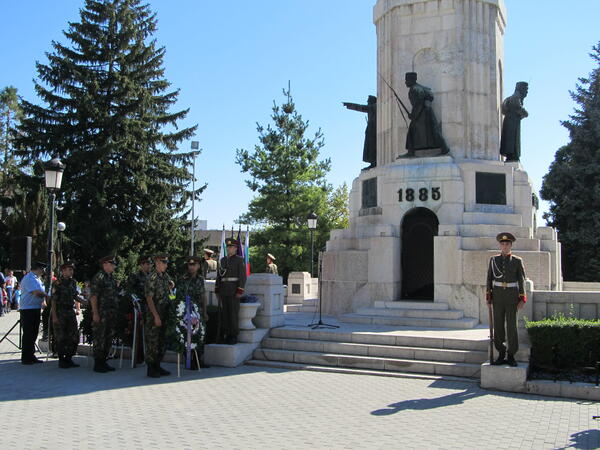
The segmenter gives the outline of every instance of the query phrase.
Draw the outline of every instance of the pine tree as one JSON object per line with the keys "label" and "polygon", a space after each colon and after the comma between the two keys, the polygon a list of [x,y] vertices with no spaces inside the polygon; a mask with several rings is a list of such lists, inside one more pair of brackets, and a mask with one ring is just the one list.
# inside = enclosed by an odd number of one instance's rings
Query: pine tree
{"label": "pine tree", "polygon": [[[266,253],[271,253],[276,256],[280,275],[286,280],[290,271],[310,271],[310,235],[306,225],[308,213],[314,212],[319,215],[326,210],[328,194],[331,189],[324,177],[330,169],[330,159],[319,161],[319,152],[324,144],[322,132],[318,130],[312,138],[304,137],[309,125],[297,111],[289,89],[284,91],[286,102],[280,106],[274,102],[271,117],[273,124],[265,127],[257,123],[260,144],[256,145],[253,152],[241,149],[237,150],[236,161],[244,173],[249,173],[253,177],[245,182],[256,195],[250,202],[248,212],[240,218],[240,222],[264,227],[252,234],[252,265],[255,271],[264,270]],[[325,221],[320,221],[317,237],[328,233]]]}
{"label": "pine tree", "polygon": [[600,184],[600,43],[597,43],[590,55],[598,65],[587,78],[580,78],[575,91],[570,94],[578,105],[570,119],[561,123],[570,131],[570,142],[558,150],[548,172],[544,178],[541,193],[542,198],[550,202],[550,211],[544,216],[549,225],[557,228],[562,246],[563,277],[567,280],[578,281],[598,281],[600,272]]}
{"label": "pine tree", "polygon": [[[127,261],[134,254],[161,251],[177,254],[183,252],[186,205],[192,194],[185,189],[192,179],[187,167],[192,158],[192,152],[177,152],[177,145],[194,134],[196,127],[178,129],[178,122],[186,117],[188,110],[171,112],[169,108],[175,104],[179,91],[170,89],[170,83],[164,78],[163,59],[166,51],[151,38],[157,27],[156,15],[138,0],[86,0],[78,22],[71,23],[64,34],[70,42],[69,46],[53,41],[47,64],[36,63],[39,80],[35,80],[35,88],[44,105],[23,101],[24,116],[18,141],[19,153],[26,165],[43,158],[58,156],[66,166],[59,202],[62,208],[58,219],[66,221],[73,246],[64,252],[85,266],[86,276],[97,270],[97,258],[115,251]],[[203,185],[194,194],[196,199],[203,190]]]}

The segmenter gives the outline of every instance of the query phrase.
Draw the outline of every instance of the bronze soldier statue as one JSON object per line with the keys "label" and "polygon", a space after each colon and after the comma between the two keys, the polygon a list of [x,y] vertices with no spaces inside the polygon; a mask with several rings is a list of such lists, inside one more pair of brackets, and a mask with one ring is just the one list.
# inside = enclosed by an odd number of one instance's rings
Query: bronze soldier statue
{"label": "bronze soldier statue", "polygon": [[402,156],[410,157],[415,156],[415,151],[419,150],[434,149],[439,148],[442,155],[449,154],[449,149],[442,135],[439,123],[432,108],[431,103],[434,98],[430,88],[421,85],[417,83],[417,73],[413,72],[409,72],[405,74],[405,83],[409,90],[408,94],[412,109],[409,115],[410,122],[406,140],[406,147],[408,153]]}
{"label": "bronze soldier statue", "polygon": [[238,241],[232,238],[226,239],[227,255],[221,259],[215,284],[215,292],[218,296],[220,306],[219,315],[220,335],[217,339],[221,339],[222,334],[225,338],[225,343],[229,345],[236,345],[239,332],[239,319],[240,297],[243,295],[246,281],[246,269],[244,259],[236,254],[237,253]]}
{"label": "bronze soldier statue", "polygon": [[[496,365],[507,364],[511,366],[518,366],[514,356],[518,350],[517,311],[523,308],[526,301],[526,297],[524,289],[525,279],[525,273],[522,259],[511,253],[512,245],[517,239],[510,233],[506,232],[499,234],[496,238],[499,243],[501,253],[491,258],[489,264],[487,278],[486,300],[489,306],[493,307],[494,341],[494,345],[499,353],[498,359],[491,364]],[[507,337],[508,350],[505,346],[504,342]]]}
{"label": "bronze soldier statue", "polygon": [[157,378],[161,376],[170,375],[170,372],[162,368],[160,364],[164,356],[166,349],[166,331],[167,321],[170,311],[170,295],[174,285],[166,270],[169,262],[168,256],[164,254],[154,256],[155,271],[151,273],[145,285],[145,295],[147,306],[145,318],[145,334],[146,346],[145,353],[148,377]]}
{"label": "bronze soldier statue", "polygon": [[104,373],[116,370],[107,364],[108,357],[114,335],[118,312],[118,286],[113,274],[116,267],[116,262],[113,255],[103,257],[99,261],[102,269],[92,278],[91,285],[90,302],[92,310],[93,344],[93,350],[95,362],[94,371]]}
{"label": "bronze soldier statue", "polygon": [[278,275],[278,270],[277,266],[274,262],[276,259],[272,254],[268,253],[266,259],[266,264],[267,262],[266,269],[266,273],[270,273],[273,274]]}
{"label": "bronze soldier statue", "polygon": [[523,101],[528,93],[528,83],[524,82],[517,82],[514,94],[503,100],[502,107],[502,113],[505,117],[503,123],[501,137],[500,154],[506,157],[506,161],[519,161],[521,152],[520,145],[520,125],[522,119],[528,117],[528,113],[523,106]]}
{"label": "bronze soldier statue", "polygon": [[343,105],[347,108],[351,110],[367,113],[367,126],[365,130],[365,137],[363,151],[363,161],[371,164],[363,170],[365,170],[376,167],[377,153],[376,143],[377,121],[377,98],[374,96],[369,96],[366,105],[344,102]]}
{"label": "bronze soldier statue", "polygon": [[72,361],[72,357],[76,354],[79,341],[79,336],[78,327],[75,310],[75,304],[78,299],[78,294],[76,282],[73,278],[74,262],[68,261],[60,266],[61,273],[58,279],[53,283],[52,292],[52,302],[51,313],[56,342],[56,348],[59,360],[59,368],[67,368],[78,367],[80,366]]}

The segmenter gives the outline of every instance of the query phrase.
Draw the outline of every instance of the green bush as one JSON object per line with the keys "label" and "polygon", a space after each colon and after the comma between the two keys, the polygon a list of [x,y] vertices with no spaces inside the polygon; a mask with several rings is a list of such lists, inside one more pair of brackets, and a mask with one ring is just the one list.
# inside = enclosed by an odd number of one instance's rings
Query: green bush
{"label": "green bush", "polygon": [[531,342],[531,361],[535,368],[570,369],[584,367],[593,367],[600,358],[600,320],[587,320],[572,318],[560,314],[540,321],[527,321],[526,326]]}

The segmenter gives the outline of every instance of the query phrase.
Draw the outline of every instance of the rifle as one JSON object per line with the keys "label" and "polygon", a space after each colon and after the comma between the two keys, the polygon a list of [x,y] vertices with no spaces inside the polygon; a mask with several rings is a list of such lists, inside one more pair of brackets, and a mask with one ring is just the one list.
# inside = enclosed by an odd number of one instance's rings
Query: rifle
{"label": "rifle", "polygon": [[494,363],[493,362],[494,354],[494,335],[493,312],[493,307],[491,303],[489,303],[488,306],[488,313],[489,327],[490,335],[489,350],[489,354],[490,364]]}
{"label": "rifle", "polygon": [[406,112],[406,113],[410,118],[410,113],[396,92],[393,88],[378,71],[378,75],[380,76],[383,81],[393,93],[398,105],[399,109],[407,127],[409,126],[408,122],[403,112],[402,107]]}

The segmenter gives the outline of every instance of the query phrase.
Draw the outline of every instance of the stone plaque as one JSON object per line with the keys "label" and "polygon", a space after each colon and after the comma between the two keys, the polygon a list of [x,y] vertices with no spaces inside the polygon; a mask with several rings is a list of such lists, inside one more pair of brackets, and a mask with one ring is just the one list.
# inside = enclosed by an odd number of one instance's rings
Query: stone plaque
{"label": "stone plaque", "polygon": [[299,284],[292,284],[292,294],[300,294],[301,292],[301,285]]}
{"label": "stone plaque", "polygon": [[505,174],[497,173],[476,172],[476,203],[479,204],[506,205],[506,178]]}
{"label": "stone plaque", "polygon": [[377,177],[363,180],[362,185],[362,209],[371,208],[377,206]]}

